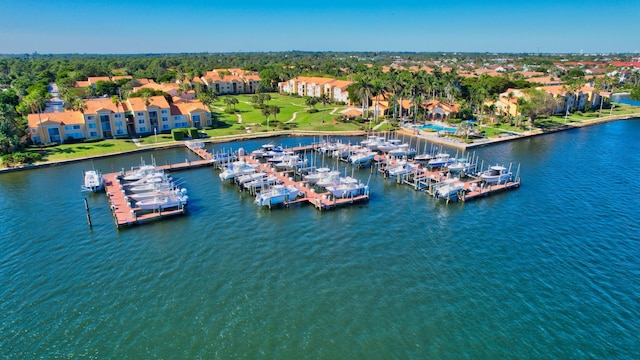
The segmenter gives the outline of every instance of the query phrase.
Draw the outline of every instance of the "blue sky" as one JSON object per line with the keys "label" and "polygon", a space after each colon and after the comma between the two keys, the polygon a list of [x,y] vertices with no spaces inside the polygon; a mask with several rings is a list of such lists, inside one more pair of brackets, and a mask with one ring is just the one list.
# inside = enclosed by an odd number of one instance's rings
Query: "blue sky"
{"label": "blue sky", "polygon": [[0,17],[0,53],[120,53],[282,51],[295,50],[320,51],[535,52],[634,52],[640,48],[640,36],[636,25],[640,18],[640,1],[621,0],[509,1],[426,0],[418,1],[301,1],[279,0],[272,1],[164,0],[137,1],[133,0],[53,0],[45,1],[23,0],[7,0],[2,2]]}

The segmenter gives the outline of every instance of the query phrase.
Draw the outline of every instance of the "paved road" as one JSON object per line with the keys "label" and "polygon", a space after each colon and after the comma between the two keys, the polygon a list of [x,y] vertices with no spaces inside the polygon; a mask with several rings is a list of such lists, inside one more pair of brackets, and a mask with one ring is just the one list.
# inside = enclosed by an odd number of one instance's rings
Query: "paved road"
{"label": "paved road", "polygon": [[48,91],[51,97],[46,102],[45,112],[60,112],[64,111],[64,102],[59,94],[57,83],[53,82],[48,85]]}

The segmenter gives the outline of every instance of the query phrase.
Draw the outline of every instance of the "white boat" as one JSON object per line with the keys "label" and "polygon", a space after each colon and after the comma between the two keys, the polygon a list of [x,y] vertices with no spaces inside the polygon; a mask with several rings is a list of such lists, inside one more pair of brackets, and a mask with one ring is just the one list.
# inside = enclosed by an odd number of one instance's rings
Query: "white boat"
{"label": "white boat", "polygon": [[257,171],[258,165],[254,164],[250,164],[243,161],[237,161],[232,163],[222,171],[219,176],[222,181],[232,179],[238,176],[255,173]]}
{"label": "white boat", "polygon": [[463,172],[467,173],[471,170],[473,165],[465,158],[458,158],[455,162],[448,165],[447,166],[448,171],[452,173],[459,173]]}
{"label": "white boat", "polygon": [[143,210],[163,210],[173,208],[177,208],[186,205],[188,200],[188,196],[184,194],[171,194],[169,195],[158,195],[152,198],[141,200],[136,202],[136,207],[137,207]]}
{"label": "white boat", "polygon": [[429,153],[425,153],[423,154],[415,155],[414,160],[421,163],[427,163],[431,160],[435,158],[435,157],[433,154]]}
{"label": "white boat", "polygon": [[439,198],[451,200],[456,200],[460,191],[464,189],[464,186],[462,182],[460,182],[458,178],[449,179],[445,180],[436,186],[435,191],[435,197]]}
{"label": "white boat", "polygon": [[132,168],[132,172],[128,174],[125,174],[122,179],[126,181],[135,181],[139,180],[143,178],[147,175],[152,173],[156,171],[156,167],[153,165],[143,165],[137,168]]}
{"label": "white boat", "polygon": [[455,162],[455,159],[451,158],[449,153],[439,153],[435,155],[435,157],[431,160],[427,162],[428,166],[433,167],[441,167],[446,166]]}
{"label": "white boat", "polygon": [[169,180],[168,182],[158,183],[152,183],[135,186],[125,188],[131,193],[141,193],[159,191],[166,191],[171,190],[175,188],[175,184]]}
{"label": "white boat", "polygon": [[257,194],[254,202],[260,206],[270,206],[275,205],[294,200],[300,195],[300,191],[294,186],[274,185],[273,187],[264,190]]}
{"label": "white boat", "polygon": [[361,183],[358,179],[351,177],[345,177],[339,179],[339,183],[325,187],[334,197],[338,198],[353,197],[368,194],[368,185]]}
{"label": "white boat", "polygon": [[294,156],[290,156],[275,164],[275,167],[279,169],[291,169],[295,168],[304,167],[308,164],[306,159],[301,159],[299,156],[295,155]]}
{"label": "white boat", "polygon": [[214,154],[211,160],[211,163],[215,164],[220,163],[224,164],[225,163],[229,163],[235,161],[237,158],[235,154],[231,153],[216,153],[218,154]]}
{"label": "white boat", "polygon": [[82,187],[83,190],[96,192],[104,190],[104,185],[105,179],[99,171],[95,170],[89,170],[84,173],[84,183]]}
{"label": "white boat", "polygon": [[322,167],[324,168],[320,168],[316,169],[316,172],[309,174],[305,175],[304,178],[309,184],[313,185],[315,184],[329,172],[330,172],[330,168]]}
{"label": "white boat", "polygon": [[140,179],[132,182],[128,183],[129,186],[136,186],[150,184],[155,184],[167,182],[171,182],[171,176],[168,175],[161,171],[156,170],[156,171],[149,173]]}
{"label": "white boat", "polygon": [[271,176],[262,177],[262,178],[247,182],[242,185],[244,189],[261,189],[261,188],[274,185],[277,181],[277,177],[274,175],[269,175]]}
{"label": "white boat", "polygon": [[145,200],[157,197],[165,196],[178,195],[186,195],[187,190],[183,188],[179,189],[175,188],[170,190],[158,190],[146,192],[136,193],[128,195],[127,197],[133,200],[138,201]]}
{"label": "white boat", "polygon": [[481,179],[485,181],[485,183],[491,184],[495,184],[506,183],[511,179],[512,173],[502,166],[497,165],[495,166],[490,166],[489,170],[485,171],[480,175]]}
{"label": "white boat", "polygon": [[409,163],[405,161],[404,161],[402,162],[401,162],[397,165],[392,167],[387,170],[389,176],[398,176],[408,174],[418,167],[418,165],[417,164]]}
{"label": "white boat", "polygon": [[416,153],[416,149],[412,148],[409,147],[409,144],[404,143],[406,144],[402,144],[398,145],[395,149],[388,151],[389,155],[391,155],[395,157],[411,157],[415,155]]}
{"label": "white boat", "polygon": [[370,151],[363,151],[352,154],[350,157],[349,155],[348,161],[352,164],[362,164],[367,163],[374,159],[377,154],[376,152]]}
{"label": "white boat", "polygon": [[388,153],[390,151],[399,148],[397,147],[403,143],[400,139],[391,139],[384,143],[385,144],[380,144],[377,149],[382,152]]}
{"label": "white boat", "polygon": [[385,141],[384,137],[378,136],[370,136],[365,140],[363,140],[360,144],[365,147],[366,147],[372,151],[377,151],[379,146],[384,144],[386,142]]}
{"label": "white boat", "polygon": [[247,174],[236,177],[235,180],[237,184],[242,186],[245,183],[260,179],[266,176],[266,173],[262,172],[254,172],[256,173]]}
{"label": "white boat", "polygon": [[327,188],[325,187],[333,185],[335,184],[339,181],[340,177],[340,172],[336,170],[326,172],[317,180],[316,185],[320,187]]}

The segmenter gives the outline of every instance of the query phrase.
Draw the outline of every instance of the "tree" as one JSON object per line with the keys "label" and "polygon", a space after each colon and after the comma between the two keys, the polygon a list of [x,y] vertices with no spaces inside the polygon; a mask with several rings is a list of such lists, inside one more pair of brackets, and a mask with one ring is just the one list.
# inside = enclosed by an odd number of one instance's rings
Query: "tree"
{"label": "tree", "polygon": [[271,115],[271,108],[267,106],[266,106],[262,108],[262,115],[265,116],[266,120],[267,128],[267,132],[269,129],[269,115]]}
{"label": "tree", "polygon": [[[121,102],[120,98],[116,95],[115,95],[111,97],[111,101],[116,107],[118,113],[120,113],[119,109],[121,104]],[[124,118],[124,117],[125,116],[121,117]]]}
{"label": "tree", "polygon": [[311,109],[315,109],[315,106],[318,102],[318,98],[313,97],[309,97],[305,100],[305,104]]}
{"label": "tree", "polygon": [[331,101],[327,93],[320,95],[319,101],[322,103],[323,106],[322,121],[323,124],[325,121],[325,108],[326,104],[330,103]]}
{"label": "tree", "polygon": [[535,121],[535,119],[542,115],[549,116],[553,114],[557,108],[557,103],[552,95],[542,90],[532,89],[527,90],[528,97],[527,101],[522,98],[519,99],[521,113],[528,118],[531,127]]}
{"label": "tree", "polygon": [[368,118],[368,112],[369,100],[372,94],[373,90],[373,79],[371,75],[366,73],[356,77],[356,81],[348,87],[349,95],[353,94],[361,100],[362,106],[363,117]]}
{"label": "tree", "polygon": [[640,85],[636,85],[632,90],[630,94],[630,99],[640,101]]}

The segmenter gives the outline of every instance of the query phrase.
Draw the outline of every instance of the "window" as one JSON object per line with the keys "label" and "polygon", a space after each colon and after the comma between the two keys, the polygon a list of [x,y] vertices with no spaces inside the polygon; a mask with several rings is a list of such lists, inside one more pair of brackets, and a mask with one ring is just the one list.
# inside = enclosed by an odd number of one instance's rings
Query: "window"
{"label": "window", "polygon": [[142,112],[137,112],[137,116],[144,116],[144,113]]}
{"label": "window", "polygon": [[94,120],[94,116],[90,115],[88,115],[87,118],[87,120]]}
{"label": "window", "polygon": [[168,114],[168,111],[166,110],[161,110],[161,114]]}
{"label": "window", "polygon": [[91,137],[96,137],[98,136],[97,132],[90,132],[89,135]]}
{"label": "window", "polygon": [[167,124],[163,124],[162,127],[163,130],[169,130],[170,128],[171,127]]}
{"label": "window", "polygon": [[73,129],[76,130],[80,130],[81,128],[81,126],[77,124],[75,125],[73,125]]}
{"label": "window", "polygon": [[121,114],[114,114],[114,118],[121,118]]}
{"label": "window", "polygon": [[121,129],[117,129],[116,132],[117,135],[121,135],[124,134],[124,131]]}
{"label": "window", "polygon": [[146,132],[146,127],[142,126],[139,128],[140,133],[141,132]]}
{"label": "window", "polygon": [[162,118],[162,122],[168,122],[168,117],[164,116]]}
{"label": "window", "polygon": [[192,114],[192,120],[195,122],[199,122],[200,120],[200,115],[198,115],[194,114],[193,116]]}
{"label": "window", "polygon": [[94,129],[96,128],[96,124],[94,123],[88,123],[87,126],[89,129]]}
{"label": "window", "polygon": [[145,124],[145,120],[143,119],[138,119],[138,124]]}
{"label": "window", "polygon": [[116,121],[115,123],[116,127],[122,127],[123,123],[122,121]]}

